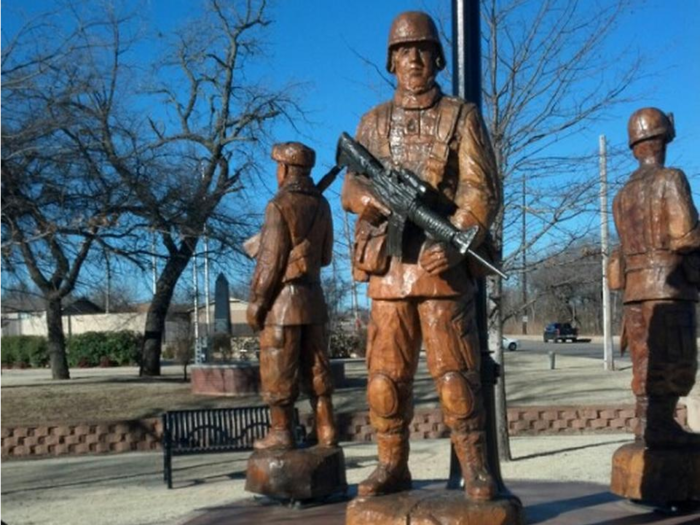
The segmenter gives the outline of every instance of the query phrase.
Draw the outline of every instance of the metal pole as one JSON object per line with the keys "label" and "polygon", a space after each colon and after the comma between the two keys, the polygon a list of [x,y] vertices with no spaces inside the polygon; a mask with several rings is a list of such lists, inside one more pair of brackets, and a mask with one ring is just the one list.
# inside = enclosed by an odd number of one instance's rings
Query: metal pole
{"label": "metal pole", "polygon": [[480,14],[479,0],[452,0],[452,50],[453,56],[452,89],[453,95],[474,103],[480,111],[482,104],[481,79]]}
{"label": "metal pole", "polygon": [[110,263],[109,256],[107,251],[104,252],[106,267],[106,284],[105,307],[105,313],[110,313],[111,285],[111,268]]}
{"label": "metal pole", "polygon": [[205,305],[206,303],[205,311],[206,331],[205,333],[207,337],[211,335],[210,294],[209,260],[208,251],[209,247],[208,242],[207,230],[205,225],[204,232],[204,267]]}
{"label": "metal pole", "polygon": [[154,229],[152,232],[152,292],[155,296],[157,285],[157,271],[156,248],[156,235]]}
{"label": "metal pole", "polygon": [[522,300],[523,304],[522,319],[522,331],[523,335],[528,335],[528,324],[527,305],[528,301],[527,278],[527,234],[526,207],[527,176],[523,175],[522,186],[522,264],[523,268],[522,275]]}
{"label": "metal pole", "polygon": [[[354,329],[357,333],[360,327],[359,308],[357,290],[357,285],[355,280],[351,278],[351,306],[353,311],[354,323]],[[346,240],[348,240],[348,249],[350,260],[352,262],[353,254],[353,246],[351,240],[351,234],[349,222],[349,212],[343,212],[344,224],[344,231]]]}
{"label": "metal pole", "polygon": [[602,280],[603,318],[604,344],[604,369],[610,371],[615,369],[614,363],[612,333],[612,323],[610,293],[607,281],[607,277],[609,254],[608,207],[607,192],[607,166],[606,139],[605,135],[600,135],[599,140],[600,160],[599,158],[600,177],[601,232]]}
{"label": "metal pole", "polygon": [[199,346],[199,305],[198,296],[199,292],[198,285],[197,257],[195,252],[192,257],[193,287],[193,295],[194,319],[193,323],[194,333],[194,343],[195,347],[194,351],[195,361],[196,364],[201,364],[201,354]]}
{"label": "metal pole", "polygon": [[[452,89],[453,95],[474,103],[481,112],[482,102],[481,77],[481,53],[480,4],[479,0],[452,0],[452,53],[453,57],[452,80]],[[496,431],[494,387],[497,379],[499,369],[488,350],[488,336],[486,294],[486,283],[483,278],[478,280],[478,288],[476,296],[476,311],[479,340],[482,351],[482,392],[486,415],[485,427],[487,432],[489,468],[500,490],[506,490],[501,476]],[[458,488],[461,481],[461,471],[458,460],[452,446],[448,488]]]}

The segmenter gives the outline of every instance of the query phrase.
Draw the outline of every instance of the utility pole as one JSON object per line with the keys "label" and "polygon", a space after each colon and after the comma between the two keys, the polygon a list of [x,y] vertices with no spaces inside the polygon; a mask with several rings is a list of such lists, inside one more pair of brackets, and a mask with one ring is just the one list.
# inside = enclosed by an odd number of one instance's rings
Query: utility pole
{"label": "utility pole", "polygon": [[603,310],[604,352],[604,370],[611,371],[615,370],[613,352],[612,329],[612,324],[610,294],[607,281],[608,264],[609,256],[609,245],[607,185],[607,166],[606,139],[605,135],[600,135],[599,140],[599,147],[600,155],[599,159],[600,179],[601,232],[602,286]]}

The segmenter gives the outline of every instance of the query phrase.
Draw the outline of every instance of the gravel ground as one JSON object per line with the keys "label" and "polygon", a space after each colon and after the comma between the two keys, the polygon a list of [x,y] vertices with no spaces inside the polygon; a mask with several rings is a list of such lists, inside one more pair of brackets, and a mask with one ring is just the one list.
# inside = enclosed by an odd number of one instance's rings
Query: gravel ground
{"label": "gravel ground", "polygon": [[[98,523],[102,525],[159,525],[184,523],[209,508],[252,497],[244,492],[245,464],[249,453],[236,453],[175,458],[174,490],[167,490],[162,480],[162,455],[158,453],[131,453],[127,454],[7,462],[2,465],[2,519],[9,525],[77,525]],[[512,450],[515,460],[502,465],[504,480],[529,480],[588,481],[605,485],[609,483],[611,457],[616,448],[630,440],[630,435],[593,435],[587,436],[511,438]],[[445,440],[412,441],[411,468],[415,480],[437,480],[446,478],[449,465],[449,442]],[[376,449],[374,444],[344,443],[343,447],[346,456],[347,478],[351,488],[370,473],[376,463]]]}

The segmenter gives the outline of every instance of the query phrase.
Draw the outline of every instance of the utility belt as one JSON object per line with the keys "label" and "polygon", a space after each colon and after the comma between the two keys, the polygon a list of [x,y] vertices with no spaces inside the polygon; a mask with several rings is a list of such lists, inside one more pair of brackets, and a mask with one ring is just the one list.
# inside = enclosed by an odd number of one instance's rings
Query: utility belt
{"label": "utility belt", "polygon": [[624,273],[628,274],[632,272],[656,269],[664,269],[671,270],[677,267],[681,268],[688,282],[696,285],[700,284],[700,252],[693,252],[686,254],[682,254],[668,250],[656,250],[640,254],[632,254],[624,256]]}
{"label": "utility belt", "polygon": [[669,250],[658,250],[637,254],[631,254],[625,255],[625,269],[626,273],[630,272],[655,268],[668,268],[679,264],[682,260],[682,256]]}

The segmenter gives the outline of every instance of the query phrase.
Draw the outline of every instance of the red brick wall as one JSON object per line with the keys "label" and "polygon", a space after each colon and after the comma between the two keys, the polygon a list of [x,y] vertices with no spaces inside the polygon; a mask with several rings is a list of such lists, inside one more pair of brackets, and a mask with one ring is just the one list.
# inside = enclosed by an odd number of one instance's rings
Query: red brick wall
{"label": "red brick wall", "polygon": [[[160,419],[150,419],[103,424],[53,425],[29,427],[2,428],[2,457],[50,456],[98,453],[111,453],[156,450],[160,449],[161,425]],[[633,406],[563,407],[513,407],[508,410],[510,435],[565,435],[604,432],[632,432],[636,422]],[[448,437],[448,431],[439,408],[417,410],[410,426],[411,439],[429,439]],[[368,412],[338,414],[337,419],[341,441],[373,441],[374,431],[369,422]],[[683,425],[686,421],[686,407],[679,407],[677,418]],[[310,429],[310,415],[302,416],[302,423]]]}
{"label": "red brick wall", "polygon": [[160,419],[150,419],[104,424],[52,425],[29,427],[2,428],[2,457],[51,456],[61,455],[156,450],[160,447],[161,424]]}

